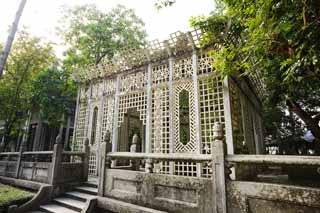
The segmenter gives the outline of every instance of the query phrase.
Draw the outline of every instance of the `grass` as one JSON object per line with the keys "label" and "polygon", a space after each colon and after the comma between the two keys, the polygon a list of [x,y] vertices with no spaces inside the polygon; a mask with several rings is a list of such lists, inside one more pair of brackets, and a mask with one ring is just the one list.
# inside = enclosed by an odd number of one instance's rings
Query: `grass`
{"label": "grass", "polygon": [[26,199],[32,197],[34,194],[31,192],[26,191],[21,189],[6,185],[4,185],[0,183],[0,208],[5,207],[11,204],[11,203],[22,199]]}

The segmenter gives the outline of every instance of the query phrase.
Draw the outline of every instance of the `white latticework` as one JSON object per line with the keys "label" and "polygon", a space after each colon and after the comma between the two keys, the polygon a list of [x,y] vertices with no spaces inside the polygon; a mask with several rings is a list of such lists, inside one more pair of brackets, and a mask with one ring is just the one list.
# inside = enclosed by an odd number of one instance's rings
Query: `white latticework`
{"label": "white latticework", "polygon": [[[174,98],[173,96],[174,114],[173,122],[174,130],[174,142],[175,152],[190,153],[192,153],[196,151],[196,144],[195,113],[195,101],[193,83],[191,82],[185,82],[187,83],[183,83],[175,85],[174,86]],[[190,141],[189,141],[185,144],[182,143],[180,139],[180,125],[179,118],[180,120],[179,103],[179,98],[180,92],[184,91],[183,90],[187,91],[189,94],[189,117]]]}
{"label": "white latticework", "polygon": [[134,73],[121,76],[120,83],[120,92],[128,92],[141,89],[144,89],[147,83],[147,72],[145,71],[142,71],[138,72],[134,72]]}
{"label": "white latticework", "polygon": [[202,154],[211,154],[211,144],[213,141],[213,126],[215,122],[219,122],[224,124],[224,113],[223,90],[223,86],[220,75],[213,75],[209,77],[200,78],[198,81],[199,92],[200,118],[201,140],[202,140],[201,146],[201,150]]}
{"label": "white latticework", "polygon": [[101,129],[101,142],[105,141],[104,140],[105,135],[106,131],[109,131],[110,135],[110,140],[112,137],[113,117],[114,115],[114,97],[112,96],[107,96],[103,106],[103,115]]}
{"label": "white latticework", "polygon": [[[159,153],[169,153],[170,149],[170,143],[169,145],[170,135],[170,124],[169,119],[170,121],[169,104],[169,92],[168,88],[158,88],[153,90],[152,103],[152,152]],[[159,173],[165,174],[169,174],[169,162],[160,162],[159,164],[155,164],[154,168],[154,172]]]}
{"label": "white latticework", "polygon": [[118,123],[118,127],[120,127],[122,122],[123,122],[124,114],[128,112],[126,111],[130,108],[136,108],[137,110],[140,114],[140,120],[143,121],[143,125],[145,125],[146,121],[146,111],[147,101],[147,97],[145,92],[137,92],[139,93],[134,93],[126,95],[120,96],[119,101],[119,108]]}
{"label": "white latticework", "polygon": [[212,66],[213,58],[206,53],[207,54],[202,54],[198,55],[198,67],[197,72],[198,70],[198,75],[204,74],[211,73],[213,70]]}
{"label": "white latticework", "polygon": [[85,132],[85,123],[87,111],[87,106],[86,102],[81,102],[83,103],[79,103],[78,107],[79,107],[78,115],[76,123],[75,138],[73,149],[75,151],[82,151],[83,149],[84,138]]}
{"label": "white latticework", "polygon": [[185,58],[175,61],[174,66],[173,80],[177,80],[185,78],[191,78],[192,76],[193,70],[192,63],[192,59],[190,56],[189,58]]}
{"label": "white latticework", "polygon": [[104,92],[106,95],[110,95],[114,93],[115,91],[115,79],[107,79],[109,80],[105,80],[104,88]]}
{"label": "white latticework", "polygon": [[91,175],[96,175],[97,164],[96,153],[90,153],[89,160],[89,169],[88,174]]}
{"label": "white latticework", "polygon": [[162,65],[157,65],[152,67],[152,84],[156,85],[159,84],[164,83],[169,81],[169,71],[168,64],[160,64]]}

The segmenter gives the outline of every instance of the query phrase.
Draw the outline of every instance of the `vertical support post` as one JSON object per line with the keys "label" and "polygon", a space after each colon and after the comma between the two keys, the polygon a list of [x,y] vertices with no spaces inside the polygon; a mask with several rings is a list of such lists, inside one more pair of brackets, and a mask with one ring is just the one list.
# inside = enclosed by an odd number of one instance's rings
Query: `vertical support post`
{"label": "vertical support post", "polygon": [[152,67],[151,63],[148,64],[147,81],[147,102],[146,123],[145,142],[145,151],[146,153],[150,153],[151,151],[151,133],[152,127],[151,129],[152,121],[152,81]]}
{"label": "vertical support post", "polygon": [[116,152],[117,151],[118,141],[118,123],[119,105],[119,101],[120,83],[120,75],[117,76],[116,85],[115,98],[114,111],[113,126],[112,143],[112,152]]}
{"label": "vertical support post", "polygon": [[21,163],[23,153],[23,149],[21,148],[20,148],[17,161],[15,174],[15,178],[19,179],[17,178],[19,178],[19,174]]}
{"label": "vertical support post", "polygon": [[[173,153],[174,151],[174,129],[173,125],[174,115],[174,107],[173,103],[174,99],[173,100],[174,94],[173,80],[174,70],[174,59],[173,59],[171,50],[168,42],[165,43],[165,44],[167,51],[169,55],[169,82],[168,86],[169,90],[169,132],[169,153]],[[169,174],[171,174],[171,176],[174,172],[174,162],[170,162],[169,167]]]}
{"label": "vertical support post", "polygon": [[111,151],[110,135],[110,131],[106,131],[102,145],[101,143],[100,154],[100,160],[101,164],[100,171],[99,179],[98,192],[98,196],[99,196],[103,197],[104,193],[105,178],[106,170],[109,167],[105,164],[107,164],[107,153]]}
{"label": "vertical support post", "polygon": [[49,179],[49,183],[55,188],[61,177],[60,176],[61,167],[62,163],[62,154],[63,148],[62,139],[60,135],[58,135],[56,139],[56,143],[54,145],[52,160],[51,169],[51,173]]}
{"label": "vertical support post", "polygon": [[211,147],[212,153],[212,177],[213,199],[213,203],[214,213],[226,213],[227,211],[226,198],[226,194],[225,171],[225,157],[223,137],[223,129],[221,124],[219,123],[215,123],[213,128],[214,142],[213,142]]}
{"label": "vertical support post", "polygon": [[227,153],[230,154],[234,154],[234,146],[232,128],[231,103],[230,99],[229,84],[229,80],[227,76],[224,80],[223,78],[223,93],[224,107],[225,125],[226,139],[227,149]]}
{"label": "vertical support post", "polygon": [[[90,133],[89,129],[91,128],[89,128],[90,122],[91,106],[92,90],[92,83],[90,83],[89,94],[87,94],[87,111],[85,121],[85,129],[84,136],[85,140],[90,137]],[[82,142],[85,143],[85,141]],[[83,149],[84,145],[82,148]]]}
{"label": "vertical support post", "polygon": [[39,147],[42,133],[42,122],[41,118],[39,118],[38,123],[36,129],[36,131],[34,141],[32,150],[35,151],[39,151]]}
{"label": "vertical support post", "polygon": [[67,122],[66,131],[64,145],[64,150],[68,151],[69,149],[70,151],[69,142],[69,136],[71,120],[71,116],[69,114],[67,117]]}
{"label": "vertical support post", "polygon": [[76,109],[74,121],[73,136],[72,140],[72,144],[73,148],[72,147],[73,151],[76,143],[76,132],[77,128],[78,120],[80,105],[81,90],[81,86],[79,86],[77,96]]}
{"label": "vertical support post", "polygon": [[[193,68],[192,76],[194,92],[195,104],[195,124],[197,148],[197,153],[200,154],[201,154],[202,147],[201,146],[201,139],[200,120],[200,116],[199,111],[200,113],[199,106],[199,95],[198,78],[198,74],[197,76],[198,70],[198,60],[197,49],[194,42],[193,38],[190,32],[186,35],[188,35],[188,39],[191,44],[193,48],[192,59],[192,70]],[[201,177],[201,163],[197,163],[197,176],[200,177]]]}
{"label": "vertical support post", "polygon": [[83,153],[84,151],[84,158],[82,159],[83,161],[83,182],[89,181],[88,180],[89,165],[90,151],[89,140],[90,139],[86,138],[84,144]]}

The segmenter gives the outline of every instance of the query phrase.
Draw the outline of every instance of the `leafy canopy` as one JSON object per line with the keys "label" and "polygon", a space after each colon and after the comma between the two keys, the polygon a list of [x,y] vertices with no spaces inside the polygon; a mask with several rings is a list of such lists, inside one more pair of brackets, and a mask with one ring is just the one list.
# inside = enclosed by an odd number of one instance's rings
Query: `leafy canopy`
{"label": "leafy canopy", "polygon": [[139,47],[145,43],[146,34],[143,21],[136,15],[133,9],[128,9],[123,6],[119,5],[111,10],[110,12],[105,12],[97,9],[95,5],[84,5],[70,8],[66,7],[63,8],[63,16],[61,20],[61,25],[58,29],[65,42],[69,47],[65,54],[66,58],[64,62],[66,66],[72,69],[90,64],[98,64],[103,57],[111,58],[118,49],[128,46],[135,48]]}

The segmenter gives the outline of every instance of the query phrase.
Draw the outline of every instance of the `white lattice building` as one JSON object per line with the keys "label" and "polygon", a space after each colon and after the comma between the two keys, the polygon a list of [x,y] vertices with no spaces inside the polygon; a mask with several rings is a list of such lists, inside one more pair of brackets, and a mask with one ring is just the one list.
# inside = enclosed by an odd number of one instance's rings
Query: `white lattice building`
{"label": "white lattice building", "polygon": [[[261,153],[263,149],[263,130],[260,111],[261,104],[259,100],[263,89],[260,79],[256,76],[250,78],[239,78],[235,76],[222,79],[217,71],[212,69],[212,59],[207,53],[215,49],[214,45],[200,48],[198,44],[201,36],[198,30],[193,32],[172,34],[169,40],[162,42],[154,41],[146,48],[137,50],[129,49],[124,50],[114,57],[113,61],[102,61],[99,65],[75,72],[75,77],[79,84],[78,98],[73,146],[75,150],[81,149],[85,138],[89,138],[93,152],[90,158],[89,174],[97,174],[99,150],[99,146],[104,139],[106,131],[111,132],[112,151],[129,151],[130,144],[134,133],[141,137],[142,152],[167,153],[192,153],[211,154],[210,145],[212,141],[212,127],[215,122],[223,122],[226,138],[227,150],[228,154],[239,153]],[[196,176],[208,176],[208,170],[206,166],[183,162],[179,163],[160,163],[154,167],[154,172],[179,175]]]}

